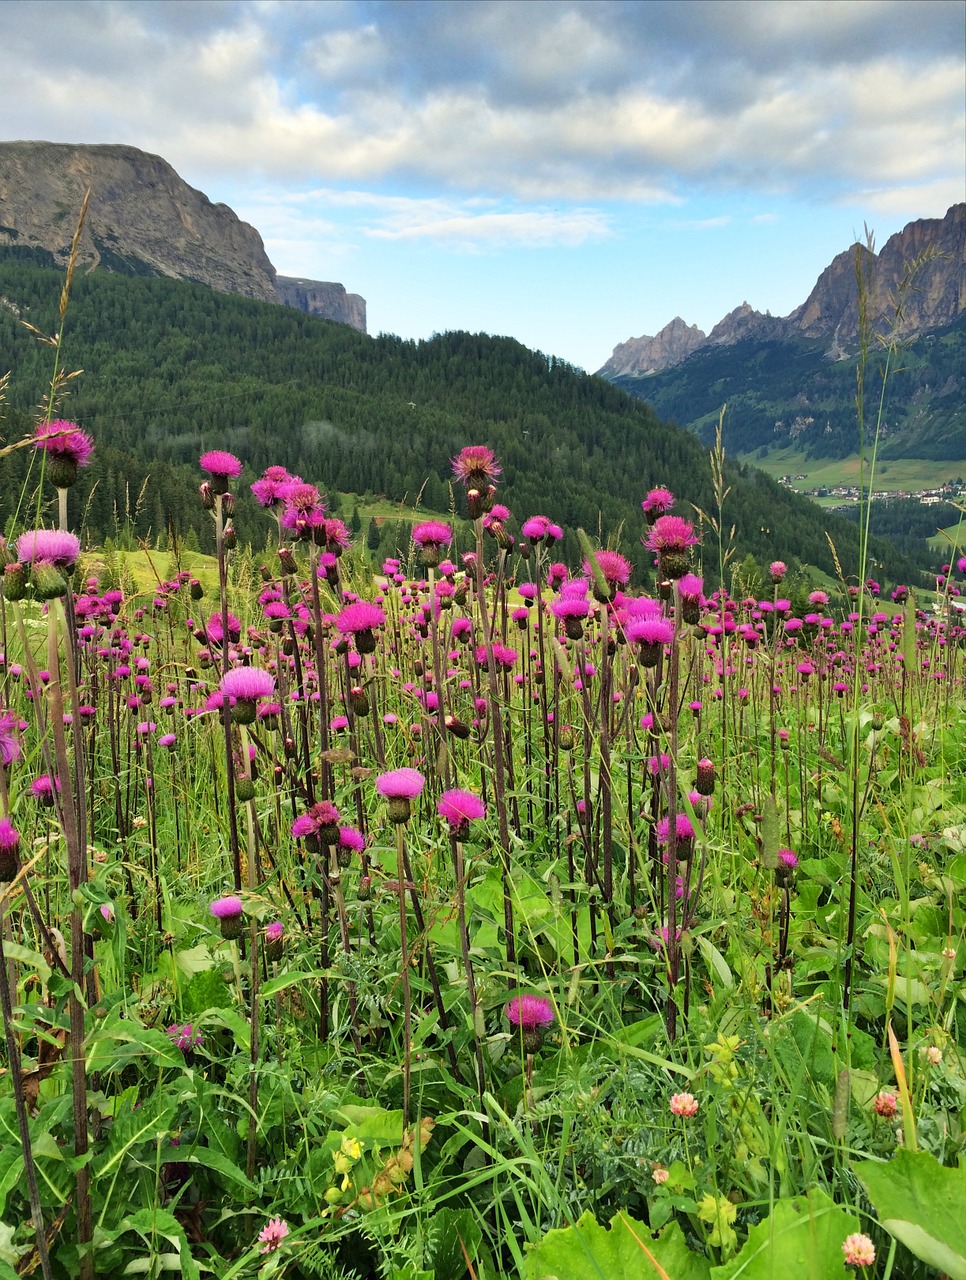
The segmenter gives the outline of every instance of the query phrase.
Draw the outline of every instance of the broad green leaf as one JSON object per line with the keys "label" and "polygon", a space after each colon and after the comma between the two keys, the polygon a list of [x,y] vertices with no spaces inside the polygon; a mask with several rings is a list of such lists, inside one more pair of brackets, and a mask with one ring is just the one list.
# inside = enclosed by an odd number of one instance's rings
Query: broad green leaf
{"label": "broad green leaf", "polygon": [[893,1159],[885,1163],[865,1161],[854,1166],[855,1173],[864,1186],[884,1228],[903,1243],[916,1257],[947,1274],[950,1280],[966,1280],[966,1236],[962,1227],[966,1208],[966,1163],[961,1162],[956,1169],[944,1168],[928,1151],[913,1152],[900,1147]]}
{"label": "broad green leaf", "polygon": [[467,1273],[466,1258],[474,1260],[482,1237],[482,1230],[473,1211],[469,1209],[458,1210],[443,1208],[435,1211],[428,1219],[424,1235],[424,1258],[436,1280],[463,1280]]}
{"label": "broad green leaf", "polygon": [[27,965],[36,971],[44,984],[48,984],[51,974],[51,969],[44,957],[34,950],[10,941],[4,941],[3,948],[4,954],[7,960],[11,960],[23,965]]}
{"label": "broad green leaf", "polygon": [[632,1280],[661,1280],[662,1272],[673,1280],[709,1280],[709,1264],[705,1258],[689,1250],[679,1226],[674,1222],[653,1240],[649,1227],[621,1213],[614,1218],[609,1227],[600,1226],[588,1211],[573,1226],[549,1231],[527,1257],[526,1280]]}
{"label": "broad green leaf", "polygon": [[793,1277],[797,1280],[833,1280],[847,1275],[841,1244],[848,1235],[859,1230],[858,1218],[838,1206],[819,1188],[805,1196],[777,1201],[768,1217],[749,1231],[748,1238],[738,1255],[725,1264],[710,1269],[711,1280],[774,1280],[778,1277]]}

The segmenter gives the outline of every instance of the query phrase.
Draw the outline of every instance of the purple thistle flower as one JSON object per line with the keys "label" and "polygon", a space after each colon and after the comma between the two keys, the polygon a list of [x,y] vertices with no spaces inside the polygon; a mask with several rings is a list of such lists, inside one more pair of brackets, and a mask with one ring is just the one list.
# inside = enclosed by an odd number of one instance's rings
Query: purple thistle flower
{"label": "purple thistle flower", "polygon": [[17,540],[15,546],[19,562],[25,564],[41,562],[49,562],[61,569],[72,570],[80,554],[80,540],[73,534],[66,531],[40,529],[24,533]]}
{"label": "purple thistle flower", "polygon": [[440,816],[449,824],[451,831],[454,835],[464,836],[468,829],[470,821],[482,818],[485,814],[485,803],[473,793],[458,788],[443,793],[438,801],[437,810]]}
{"label": "purple thistle flower", "polygon": [[37,425],[34,436],[34,446],[45,453],[48,478],[59,488],[68,488],[76,482],[78,468],[88,466],[94,447],[92,439],[75,424],[64,420],[56,420]]}
{"label": "purple thistle flower", "polygon": [[363,601],[359,601],[345,607],[336,618],[336,625],[341,634],[348,635],[355,635],[362,632],[371,632],[376,628],[385,624],[386,618],[384,612],[379,606]]}
{"label": "purple thistle flower", "polygon": [[220,686],[222,694],[245,701],[257,701],[271,696],[275,688],[275,678],[268,672],[258,667],[237,667],[229,670],[222,677]]}
{"label": "purple thistle flower", "polygon": [[199,463],[200,467],[210,475],[223,480],[236,478],[241,474],[242,464],[236,456],[226,451],[218,450],[211,450],[200,456]]}
{"label": "purple thistle flower", "polygon": [[454,477],[468,487],[486,487],[497,479],[501,473],[501,468],[497,461],[494,452],[488,447],[483,445],[465,446],[452,461]]}
{"label": "purple thistle flower", "polygon": [[19,735],[19,718],[11,712],[5,712],[0,717],[0,764],[8,766],[21,758],[22,750]]}
{"label": "purple thistle flower", "polygon": [[669,513],[675,502],[674,496],[668,488],[658,487],[648,492],[641,505],[644,512],[650,522]]}
{"label": "purple thistle flower", "polygon": [[[630,561],[618,552],[604,549],[596,552],[595,557],[598,566],[608,586],[612,588],[625,585],[629,581],[631,569]],[[591,565],[589,560],[585,560],[583,567],[585,573],[591,574]]]}
{"label": "purple thistle flower", "polygon": [[227,895],[212,901],[209,908],[212,915],[220,920],[240,917],[243,913],[243,903],[237,895]]}
{"label": "purple thistle flower", "polygon": [[434,520],[429,520],[414,526],[412,530],[412,540],[422,549],[429,547],[438,549],[449,546],[452,540],[452,528],[445,522]]}
{"label": "purple thistle flower", "polygon": [[261,478],[253,483],[250,487],[257,502],[263,507],[268,508],[284,501],[284,487],[297,482],[297,478],[290,476],[284,467],[278,466],[270,466],[264,472]]}
{"label": "purple thistle flower", "polygon": [[165,1029],[165,1033],[174,1045],[186,1055],[204,1042],[205,1037],[200,1031],[196,1031],[190,1022],[182,1025],[172,1024]]}
{"label": "purple thistle flower", "polygon": [[419,796],[425,785],[425,777],[418,771],[409,767],[404,767],[396,770],[387,772],[379,776],[376,781],[376,788],[380,795],[387,799],[405,799],[410,800]]}
{"label": "purple thistle flower", "polygon": [[554,1021],[553,1005],[549,999],[529,994],[524,994],[513,998],[507,1005],[505,1010],[508,1020],[514,1025],[531,1028],[548,1025]]}

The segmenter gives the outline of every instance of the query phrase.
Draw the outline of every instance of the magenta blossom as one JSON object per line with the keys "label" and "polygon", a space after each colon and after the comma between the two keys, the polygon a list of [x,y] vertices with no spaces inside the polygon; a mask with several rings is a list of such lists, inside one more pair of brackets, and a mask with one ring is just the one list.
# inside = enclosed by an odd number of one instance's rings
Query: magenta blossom
{"label": "magenta blossom", "polygon": [[465,446],[452,461],[454,477],[468,487],[485,488],[499,477],[501,470],[494,453],[489,447],[483,445]]}
{"label": "magenta blossom", "polygon": [[554,1011],[550,999],[529,994],[524,994],[515,997],[506,1005],[505,1012],[510,1023],[525,1029],[539,1029],[554,1022]]}
{"label": "magenta blossom", "polygon": [[438,813],[449,825],[453,835],[464,836],[468,830],[470,821],[482,818],[485,814],[485,803],[473,793],[458,788],[444,792],[441,796],[437,806]]}
{"label": "magenta blossom", "polygon": [[412,541],[422,549],[429,547],[439,549],[449,546],[452,541],[452,530],[449,524],[436,520],[429,520],[416,525],[412,528]]}
{"label": "magenta blossom", "polygon": [[200,1031],[196,1031],[190,1022],[182,1025],[172,1024],[165,1029],[165,1033],[174,1045],[187,1055],[192,1050],[204,1042],[204,1036]]}
{"label": "magenta blossom", "polygon": [[49,562],[57,567],[68,571],[72,570],[80,554],[80,543],[78,538],[70,532],[58,530],[39,529],[24,533],[16,541],[17,558],[22,563]]}
{"label": "magenta blossom", "polygon": [[275,678],[268,672],[258,667],[237,667],[229,670],[222,676],[220,688],[224,695],[246,701],[256,701],[272,696],[275,686]]}
{"label": "magenta blossom", "polygon": [[0,764],[7,766],[21,758],[22,750],[19,735],[20,722],[18,717],[9,711],[0,715]]}
{"label": "magenta blossom", "polygon": [[199,460],[200,467],[213,477],[224,480],[236,478],[241,474],[242,464],[238,458],[229,452],[218,450],[210,450],[201,456]]}
{"label": "magenta blossom", "polygon": [[36,428],[33,442],[35,447],[42,450],[46,456],[47,475],[54,485],[60,488],[68,488],[76,482],[78,468],[88,466],[94,447],[92,439],[75,424],[63,419],[39,424]]}
{"label": "magenta blossom", "polygon": [[380,795],[388,799],[404,798],[410,800],[419,796],[425,785],[425,777],[418,771],[408,766],[381,774],[376,781],[376,788]]}
{"label": "magenta blossom", "polygon": [[649,491],[641,506],[650,524],[659,517],[668,514],[674,505],[674,496],[667,488],[658,487]]}

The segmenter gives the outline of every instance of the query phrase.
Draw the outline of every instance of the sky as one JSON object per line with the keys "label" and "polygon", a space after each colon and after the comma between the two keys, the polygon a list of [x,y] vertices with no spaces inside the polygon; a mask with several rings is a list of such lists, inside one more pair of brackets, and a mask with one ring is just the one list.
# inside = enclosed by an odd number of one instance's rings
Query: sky
{"label": "sky", "polygon": [[878,246],[913,218],[939,217],[966,195],[966,4],[959,0],[149,0],[4,0],[0,5],[0,138],[132,145],[165,157],[185,180],[259,229],[278,273],[340,282],[367,300],[369,330],[420,339],[452,328],[506,335],[593,372],[630,336],[654,334],[676,315],[706,331],[741,302],[784,316],[802,302],[831,258],[871,230]]}

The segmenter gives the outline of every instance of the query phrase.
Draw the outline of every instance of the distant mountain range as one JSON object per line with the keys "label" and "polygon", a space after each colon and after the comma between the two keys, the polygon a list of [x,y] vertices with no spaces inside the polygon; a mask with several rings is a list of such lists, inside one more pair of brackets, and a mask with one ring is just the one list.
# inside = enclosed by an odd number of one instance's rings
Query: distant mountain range
{"label": "distant mountain range", "polygon": [[90,188],[91,199],[79,246],[81,270],[101,269],[125,275],[159,276],[202,283],[218,291],[282,304],[366,331],[366,306],[364,298],[347,292],[342,284],[278,276],[266,253],[260,234],[224,204],[213,202],[183,181],[167,161],[129,146],[56,144],[40,141],[0,142],[0,245],[48,250],[59,264],[66,263],[85,192]]}
{"label": "distant mountain range", "polygon": [[966,204],[957,204],[943,218],[912,221],[876,252],[858,243],[837,256],[820,275],[807,300],[784,319],[754,310],[746,301],[721,320],[708,335],[677,316],[656,335],[633,338],[617,346],[599,374],[652,405],[659,414],[708,437],[726,403],[726,441],[732,449],[747,451],[797,444],[815,455],[840,456],[856,450],[855,360],[860,348],[859,276],[863,283],[868,331],[873,338],[895,336],[903,348],[892,370],[882,437],[891,457],[966,458]]}

